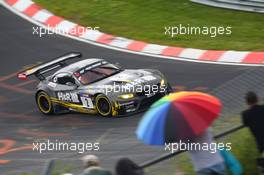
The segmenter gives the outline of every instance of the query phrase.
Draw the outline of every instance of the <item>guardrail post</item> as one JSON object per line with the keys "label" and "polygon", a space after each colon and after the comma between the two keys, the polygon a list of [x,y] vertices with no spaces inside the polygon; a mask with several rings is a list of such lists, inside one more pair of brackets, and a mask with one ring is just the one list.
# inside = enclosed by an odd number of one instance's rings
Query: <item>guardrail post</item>
{"label": "guardrail post", "polygon": [[51,175],[52,170],[55,164],[55,160],[49,160],[46,164],[45,169],[44,167],[43,175]]}

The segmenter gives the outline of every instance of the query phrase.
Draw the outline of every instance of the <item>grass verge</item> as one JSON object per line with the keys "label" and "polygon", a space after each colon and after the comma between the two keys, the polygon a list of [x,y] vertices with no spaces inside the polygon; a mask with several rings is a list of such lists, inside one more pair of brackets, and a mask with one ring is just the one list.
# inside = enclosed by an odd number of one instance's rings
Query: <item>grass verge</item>
{"label": "grass verge", "polygon": [[[224,50],[247,50],[264,51],[263,43],[264,33],[264,21],[263,14],[249,13],[210,7],[193,3],[188,0],[153,0],[149,1],[135,0],[129,0],[125,1],[119,0],[76,0],[72,1],[66,0],[33,0],[55,14],[80,24],[92,27],[99,26],[102,32],[125,37],[137,40],[141,40],[152,43],[175,46],[207,49]],[[204,26],[208,27],[215,26],[232,26],[232,35],[222,35],[212,38],[210,36],[196,35],[183,35],[172,38],[164,34],[165,31],[164,26],[176,26],[180,24],[194,26]]]}

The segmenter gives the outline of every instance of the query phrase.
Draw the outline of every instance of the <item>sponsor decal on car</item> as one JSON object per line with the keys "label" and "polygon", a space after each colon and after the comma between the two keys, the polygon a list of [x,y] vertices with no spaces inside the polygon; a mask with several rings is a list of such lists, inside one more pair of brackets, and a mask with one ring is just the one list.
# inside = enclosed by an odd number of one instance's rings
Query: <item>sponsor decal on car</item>
{"label": "sponsor decal on car", "polygon": [[66,92],[58,92],[57,95],[59,100],[64,101],[70,102],[79,103],[78,95],[76,93],[68,92],[64,93]]}

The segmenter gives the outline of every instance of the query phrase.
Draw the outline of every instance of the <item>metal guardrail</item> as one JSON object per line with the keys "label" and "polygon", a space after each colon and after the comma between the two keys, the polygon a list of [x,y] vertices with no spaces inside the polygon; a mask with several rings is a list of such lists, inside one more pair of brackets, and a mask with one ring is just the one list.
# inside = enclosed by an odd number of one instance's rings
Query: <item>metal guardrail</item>
{"label": "metal guardrail", "polygon": [[[143,169],[158,163],[165,160],[169,159],[180,154],[187,151],[184,150],[182,150],[172,153],[170,153],[163,155],[159,157],[143,163],[140,166],[140,168],[144,168]],[[237,127],[236,127],[219,134],[215,136],[214,135],[214,139],[218,139],[232,133],[237,131],[245,127],[243,126],[245,125],[241,125]]]}
{"label": "metal guardrail", "polygon": [[254,0],[190,0],[190,1],[201,4],[216,7],[230,9],[242,11],[246,11],[260,13],[264,13],[264,8],[263,4],[264,4],[262,1]]}
{"label": "metal guardrail", "polygon": [[[140,165],[138,166],[143,169],[166,160],[178,155],[184,152],[186,152],[185,150],[181,150],[174,153],[170,153],[163,155],[162,155],[159,157],[143,163]],[[214,139],[218,139],[230,134],[239,130],[245,127],[243,125],[239,125],[241,126],[236,127],[219,134],[215,136],[214,135]],[[54,167],[55,161],[56,160],[52,160],[48,161],[46,166],[43,172],[43,175],[51,175],[53,167]]]}

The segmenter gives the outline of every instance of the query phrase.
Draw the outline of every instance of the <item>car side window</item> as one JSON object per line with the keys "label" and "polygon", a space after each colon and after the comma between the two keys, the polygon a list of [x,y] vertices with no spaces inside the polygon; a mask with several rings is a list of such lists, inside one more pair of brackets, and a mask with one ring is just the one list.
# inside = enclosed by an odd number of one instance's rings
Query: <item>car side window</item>
{"label": "car side window", "polygon": [[71,86],[69,85],[74,85],[76,84],[75,79],[72,77],[73,76],[67,73],[60,73],[56,75],[53,77],[53,82],[59,84],[63,85],[67,85]]}

